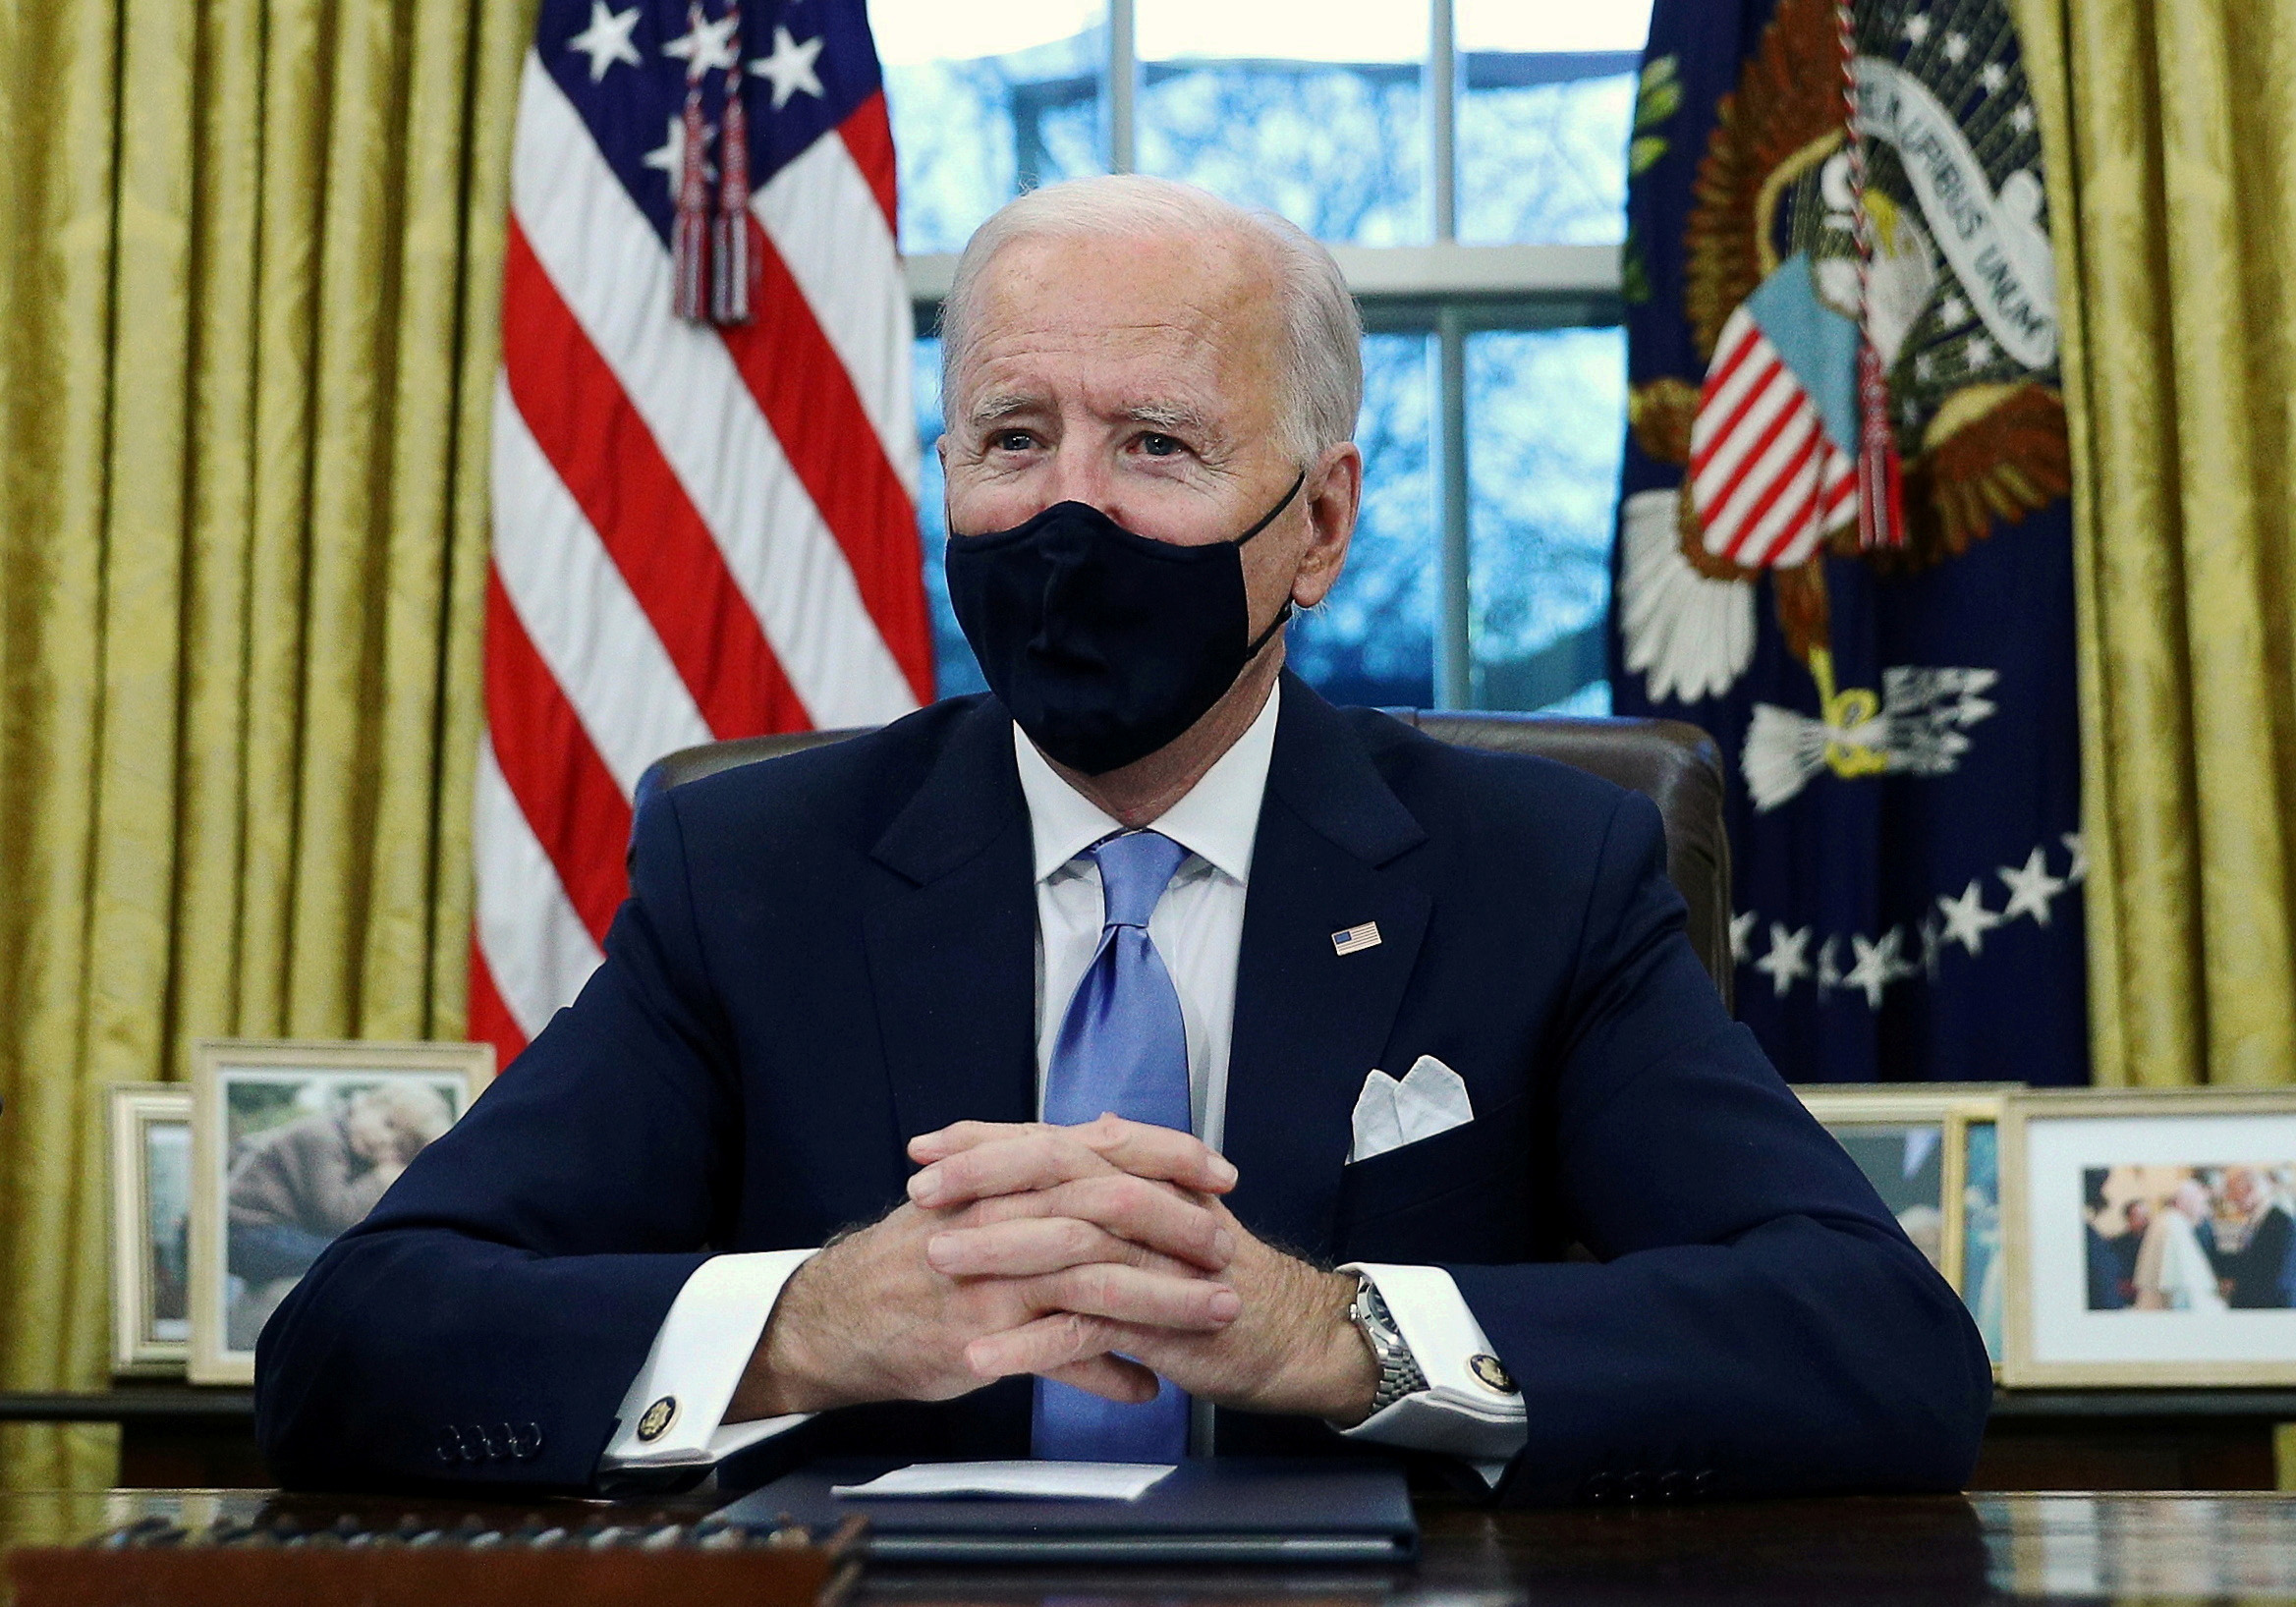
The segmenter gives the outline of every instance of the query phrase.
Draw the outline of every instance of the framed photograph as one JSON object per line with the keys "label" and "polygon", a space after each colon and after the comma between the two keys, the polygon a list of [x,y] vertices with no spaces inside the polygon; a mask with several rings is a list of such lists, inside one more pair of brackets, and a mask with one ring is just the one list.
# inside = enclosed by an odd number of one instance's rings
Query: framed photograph
{"label": "framed photograph", "polygon": [[113,1085],[109,1099],[113,1371],[120,1375],[182,1375],[190,1353],[189,1253],[192,1171],[193,1090],[181,1084],[137,1083]]}
{"label": "framed photograph", "polygon": [[1968,1138],[1971,1124],[1988,1122],[1998,1115],[2001,1097],[2015,1084],[1965,1083],[1894,1084],[1807,1084],[1796,1087],[1805,1104],[1852,1157],[1909,1236],[1953,1286],[1966,1296]]}
{"label": "framed photograph", "polygon": [[2007,1273],[2004,1259],[1999,1158],[1999,1098],[1966,1111],[1963,1124],[1962,1250],[1957,1286],[1978,1327],[1998,1380],[2006,1352],[2005,1319]]}
{"label": "framed photograph", "polygon": [[459,1119],[494,1073],[490,1044],[202,1041],[194,1045],[189,1377],[196,1383],[252,1383],[255,1341],[265,1320],[331,1240],[364,1218],[413,1157]]}
{"label": "framed photograph", "polygon": [[2024,1094],[2006,1100],[1999,1130],[2008,1304],[2004,1379],[2012,1385],[2284,1385],[2296,1383],[2296,1092],[2198,1089],[2151,1092],[2089,1090]]}

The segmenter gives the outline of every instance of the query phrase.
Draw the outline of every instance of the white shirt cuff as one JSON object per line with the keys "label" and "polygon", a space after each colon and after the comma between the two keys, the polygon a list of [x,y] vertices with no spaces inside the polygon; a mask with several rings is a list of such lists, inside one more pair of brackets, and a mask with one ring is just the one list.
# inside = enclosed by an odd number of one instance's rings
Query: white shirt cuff
{"label": "white shirt cuff", "polygon": [[724,1425],[722,1420],[785,1283],[815,1249],[718,1254],[703,1262],[680,1290],[619,1410],[619,1428],[601,1460],[602,1469],[703,1467],[809,1420],[809,1413]]}
{"label": "white shirt cuff", "polygon": [[1470,1463],[1492,1485],[1528,1440],[1527,1417],[1522,1395],[1498,1391],[1483,1381],[1471,1364],[1476,1357],[1494,1357],[1489,1341],[1447,1271],[1431,1266],[1351,1263],[1338,1270],[1363,1274],[1376,1287],[1429,1387],[1388,1405],[1343,1434],[1350,1438],[1457,1456]]}

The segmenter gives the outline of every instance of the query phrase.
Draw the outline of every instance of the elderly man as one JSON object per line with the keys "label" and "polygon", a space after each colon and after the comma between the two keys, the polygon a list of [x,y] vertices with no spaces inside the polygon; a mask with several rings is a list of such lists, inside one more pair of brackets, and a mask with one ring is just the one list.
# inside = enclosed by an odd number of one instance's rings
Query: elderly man
{"label": "elderly man", "polygon": [[574,1486],[742,1458],[730,1480],[831,1453],[1135,1460],[1255,1452],[1409,1453],[1510,1500],[1954,1486],[1970,1466],[1989,1396],[1987,1357],[1959,1303],[1721,1006],[1687,943],[1651,804],[1562,766],[1452,750],[1372,713],[1336,711],[1283,672],[1283,622],[1338,580],[1361,496],[1359,324],[1331,256],[1289,225],[1161,181],[1115,177],[1048,188],[1004,208],[968,246],[945,313],[950,595],[994,694],[939,704],[874,735],[680,787],[645,809],[604,968],[522,1059],[303,1282],[262,1339],[258,1429],[280,1475],[297,1483],[493,1481]]}
{"label": "elderly man", "polygon": [[2221,1204],[2206,1247],[2227,1305],[2233,1309],[2286,1308],[2290,1301],[2283,1277],[2296,1236],[2296,1224],[2282,1199],[2260,1180],[2258,1168],[2232,1165],[2223,1174]]}

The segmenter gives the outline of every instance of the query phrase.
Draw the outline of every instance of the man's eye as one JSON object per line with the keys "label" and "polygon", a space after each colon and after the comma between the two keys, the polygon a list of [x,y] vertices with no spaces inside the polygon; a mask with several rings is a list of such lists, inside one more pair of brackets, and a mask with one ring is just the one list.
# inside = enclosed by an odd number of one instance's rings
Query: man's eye
{"label": "man's eye", "polygon": [[1007,430],[998,432],[990,438],[993,450],[1007,452],[1024,452],[1033,444],[1033,437],[1026,430]]}
{"label": "man's eye", "polygon": [[1143,449],[1148,456],[1163,457],[1174,455],[1184,450],[1181,442],[1167,435],[1150,433],[1143,437],[1141,443]]}

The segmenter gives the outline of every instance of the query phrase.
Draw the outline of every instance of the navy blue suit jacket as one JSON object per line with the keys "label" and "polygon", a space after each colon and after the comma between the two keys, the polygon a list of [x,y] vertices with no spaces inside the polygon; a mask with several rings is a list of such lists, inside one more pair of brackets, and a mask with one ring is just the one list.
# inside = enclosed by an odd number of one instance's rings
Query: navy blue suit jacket
{"label": "navy blue suit jacket", "polygon": [[[1653,805],[1557,763],[1448,748],[1371,711],[1337,711],[1287,678],[1251,875],[1235,1007],[1225,1148],[1242,1175],[1230,1204],[1257,1235],[1313,1257],[1445,1265],[1524,1393],[1530,1433],[1500,1498],[1546,1501],[1611,1490],[1745,1492],[1956,1487],[1971,1467],[1989,1400],[1988,1361],[1961,1303],[1723,1008],[1685,936]],[[661,795],[639,818],[631,894],[608,935],[605,966],[450,1134],[421,1153],[365,1223],[333,1245],[272,1318],[257,1349],[258,1436],[280,1478],[295,1485],[590,1484],[624,1394],[684,1280],[710,1252],[811,1247],[903,1199],[906,1139],[963,1118],[1029,1121],[1035,1105],[1032,835],[1004,713],[990,699],[942,702],[874,735],[721,774]],[[1028,1381],[1011,1379],[952,1403],[848,1408],[768,1444],[753,1477],[802,1456],[880,1451],[904,1457],[1027,1455]],[[1473,1124],[1350,1166],[1351,1110],[1371,1069],[1400,1074],[1426,1053],[1456,1069],[1472,1092]],[[1220,1452],[1361,1451],[1318,1422],[1222,1413]],[[1383,942],[1340,957],[1330,934],[1374,919]]]}

